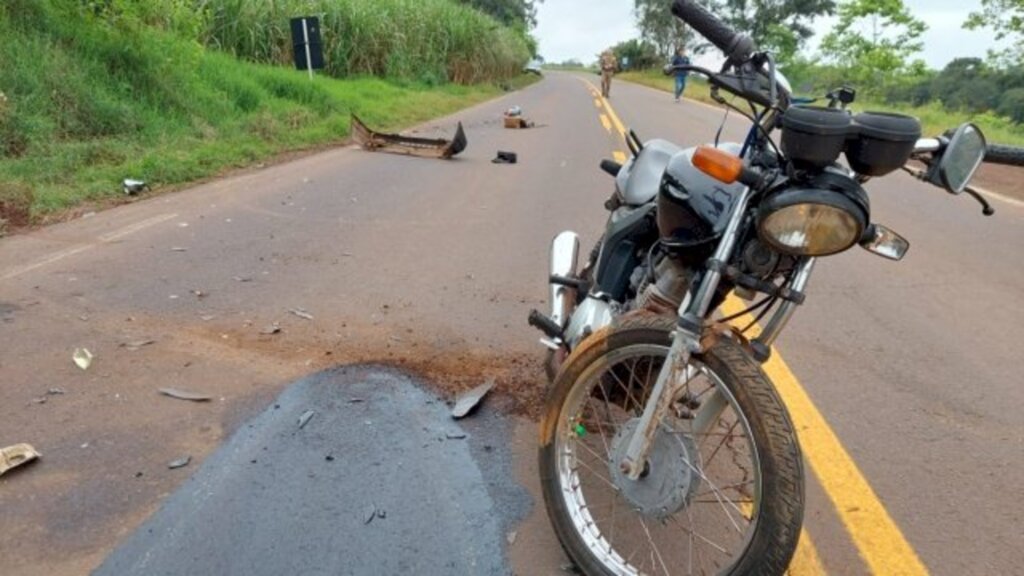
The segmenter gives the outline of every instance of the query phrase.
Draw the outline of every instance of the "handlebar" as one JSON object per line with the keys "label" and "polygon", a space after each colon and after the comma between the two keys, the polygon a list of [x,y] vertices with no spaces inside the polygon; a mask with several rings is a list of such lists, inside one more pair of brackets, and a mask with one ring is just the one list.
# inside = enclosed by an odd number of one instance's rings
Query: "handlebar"
{"label": "handlebar", "polygon": [[755,50],[755,44],[749,36],[739,34],[711,13],[695,0],[675,0],[672,7],[673,14],[685,22],[722,51],[731,62],[743,62],[748,60]]}
{"label": "handlebar", "polygon": [[1024,148],[1009,146],[992,144],[988,146],[985,158],[985,162],[1008,165],[1013,166],[1024,167]]}

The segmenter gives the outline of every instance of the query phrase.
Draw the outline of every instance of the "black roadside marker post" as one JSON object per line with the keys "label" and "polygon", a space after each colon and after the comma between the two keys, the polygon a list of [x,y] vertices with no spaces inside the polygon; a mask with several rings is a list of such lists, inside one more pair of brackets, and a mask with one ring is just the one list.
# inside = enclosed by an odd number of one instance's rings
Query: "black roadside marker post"
{"label": "black roadside marker post", "polygon": [[295,69],[308,71],[310,79],[313,80],[313,70],[323,70],[324,64],[319,19],[315,17],[298,17],[290,20],[294,52]]}

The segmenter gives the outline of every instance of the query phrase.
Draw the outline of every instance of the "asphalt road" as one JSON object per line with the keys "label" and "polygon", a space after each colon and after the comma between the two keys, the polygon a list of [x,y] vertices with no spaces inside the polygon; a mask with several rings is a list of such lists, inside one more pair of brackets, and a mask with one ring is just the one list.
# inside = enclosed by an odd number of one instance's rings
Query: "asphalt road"
{"label": "asphalt road", "polygon": [[[530,307],[544,307],[547,241],[562,228],[576,229],[590,243],[600,232],[611,182],[595,165],[623,148],[615,117],[647,138],[665,137],[686,145],[709,141],[723,118],[720,112],[644,88],[616,83],[610,104],[596,101],[586,84],[596,79],[553,73],[541,84],[420,128],[423,134],[449,132],[463,119],[471,142],[466,154],[451,162],[406,158],[343,148],[264,168],[0,241],[0,446],[28,441],[43,453],[43,460],[0,479],[0,574],[85,574],[98,566],[163,504],[181,503],[189,476],[205,477],[204,461],[248,420],[263,412],[291,382],[347,362],[384,362],[423,376],[441,396],[496,376],[495,408],[505,414],[512,473],[536,501],[506,552],[513,569],[519,574],[558,574],[564,560],[535,498],[533,425],[527,417],[543,393],[536,333],[524,325]],[[1024,244],[1024,206],[996,201],[997,216],[985,219],[972,203],[898,175],[869,184],[876,218],[911,239],[911,254],[897,265],[857,251],[820,262],[806,303],[782,338],[777,351],[812,404],[794,410],[811,467],[806,531],[813,550],[793,571],[862,574],[914,573],[918,565],[935,574],[1014,573],[1024,561],[1024,532],[1019,525],[1024,467],[1022,361],[1024,276],[1019,253]],[[524,131],[503,130],[499,112],[516,103],[540,126]],[[215,401],[199,405],[157,395],[164,386],[207,392]],[[94,352],[93,366],[82,372],[70,359],[79,346]],[[490,164],[497,149],[517,151],[518,165]],[[742,123],[727,121],[724,137],[742,137]],[[191,466],[169,471],[167,463],[188,453]]]}

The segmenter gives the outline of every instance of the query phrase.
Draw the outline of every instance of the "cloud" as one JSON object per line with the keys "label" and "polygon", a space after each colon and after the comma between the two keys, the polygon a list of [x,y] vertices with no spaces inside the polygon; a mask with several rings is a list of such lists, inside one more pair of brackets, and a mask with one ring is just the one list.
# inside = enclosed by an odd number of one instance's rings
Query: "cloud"
{"label": "cloud", "polygon": [[576,59],[585,63],[592,62],[603,49],[638,36],[631,0],[608,1],[604,0],[545,0],[538,8],[538,26],[534,32],[540,43],[540,52],[547,61],[554,62]]}

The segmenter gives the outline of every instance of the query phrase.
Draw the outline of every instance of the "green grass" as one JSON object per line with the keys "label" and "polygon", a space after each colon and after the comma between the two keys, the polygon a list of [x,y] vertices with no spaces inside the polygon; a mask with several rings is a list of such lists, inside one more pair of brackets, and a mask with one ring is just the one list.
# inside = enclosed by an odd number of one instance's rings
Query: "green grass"
{"label": "green grass", "polygon": [[100,202],[121,196],[120,183],[126,177],[146,180],[155,189],[193,181],[279,154],[342,141],[349,135],[349,115],[354,112],[376,128],[391,130],[443,115],[496,96],[503,90],[494,84],[462,85],[403,80],[389,81],[363,75],[344,80],[320,77],[311,82],[304,72],[241,61],[169,31],[129,21],[111,23],[97,19],[69,19],[57,0],[6,0],[0,6],[0,94],[0,211],[11,211],[10,205],[31,199],[31,219],[37,223],[83,202]]}
{"label": "green grass", "polygon": [[[1009,119],[989,113],[975,114],[948,111],[936,102],[917,107],[889,105],[877,102],[857,100],[852,107],[856,110],[865,110],[897,112],[917,117],[921,120],[924,135],[931,136],[938,135],[965,122],[973,122],[979,126],[989,142],[1009,145],[1024,146],[1024,125],[1014,123]],[[618,75],[619,79],[651,87],[671,93],[674,89],[674,78],[664,76],[660,71],[651,71],[629,72]],[[709,85],[701,79],[691,75],[685,93],[685,97],[710,104],[718,105],[711,99]]]}

